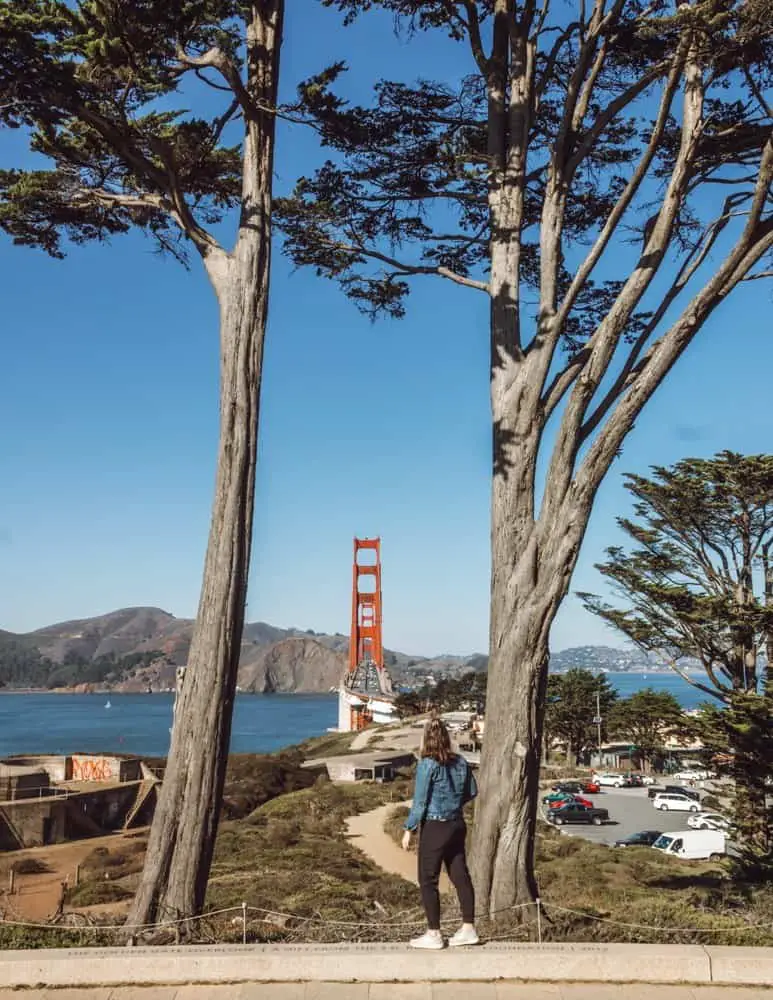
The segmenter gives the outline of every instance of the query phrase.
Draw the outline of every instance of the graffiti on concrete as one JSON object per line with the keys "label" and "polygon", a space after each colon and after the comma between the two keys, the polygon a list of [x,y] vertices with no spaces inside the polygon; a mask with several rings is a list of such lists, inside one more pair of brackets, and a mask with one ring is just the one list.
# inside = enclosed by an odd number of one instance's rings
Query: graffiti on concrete
{"label": "graffiti on concrete", "polygon": [[72,777],[74,781],[93,782],[101,782],[118,780],[120,775],[120,764],[117,759],[97,756],[92,757],[72,756]]}

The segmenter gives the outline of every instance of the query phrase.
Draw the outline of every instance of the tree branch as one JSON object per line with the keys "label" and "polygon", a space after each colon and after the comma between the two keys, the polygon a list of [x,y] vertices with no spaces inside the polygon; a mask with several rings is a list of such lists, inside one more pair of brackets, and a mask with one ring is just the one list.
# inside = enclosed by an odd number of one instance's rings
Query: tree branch
{"label": "tree branch", "polygon": [[490,65],[483,46],[480,27],[480,22],[476,0],[463,0],[467,16],[466,25],[471,48],[474,59],[484,77],[488,74]]}
{"label": "tree branch", "polygon": [[[621,394],[640,369],[634,370],[641,352],[671,306],[703,263],[731,218],[739,213],[731,212],[732,205],[738,203],[740,195],[731,195],[726,199],[723,212],[703,233],[682,265],[670,287],[662,299],[657,309],[634,343],[618,375],[613,384],[581,427],[581,442],[587,440],[605,416],[614,402]],[[741,195],[740,200],[744,200],[749,195]]]}
{"label": "tree branch", "polygon": [[683,201],[702,129],[704,87],[700,67],[692,56],[687,66],[682,111],[681,140],[669,181],[658,213],[645,238],[645,244],[639,261],[617,296],[611,308],[594,333],[587,362],[574,386],[569,403],[562,419],[548,474],[552,489],[546,492],[543,512],[549,517],[555,505],[562,503],[571,483],[578,451],[581,445],[581,428],[588,407],[612,360],[621,335],[631,316],[662,266]]}
{"label": "tree branch", "polygon": [[576,495],[584,499],[592,495],[643,407],[686,348],[702,325],[719,303],[773,247],[773,218],[761,219],[773,182],[773,132],[762,154],[758,180],[746,225],[726,259],[700,292],[687,305],[679,317],[648,354],[648,362],[626,393],[619,400],[612,414],[589,448],[575,479]]}
{"label": "tree branch", "polygon": [[[677,57],[672,66],[661,99],[656,120],[645,151],[632,175],[601,230],[594,244],[578,269],[565,295],[552,320],[549,345],[546,351],[546,368],[550,364],[563,328],[578,298],[616,231],[623,216],[629,207],[646,176],[658,150],[663,137],[683,68],[683,61]],[[558,373],[542,397],[545,420],[549,418],[586,363],[593,347],[600,334],[599,328],[586,346],[570,363],[565,370]]]}
{"label": "tree branch", "polygon": [[490,289],[488,283],[461,275],[444,266],[412,265],[360,244],[347,244],[339,241],[327,240],[326,245],[332,249],[359,257],[363,256],[386,264],[394,269],[397,274],[408,276],[415,275],[432,275],[442,277],[462,286],[471,288],[488,293]]}

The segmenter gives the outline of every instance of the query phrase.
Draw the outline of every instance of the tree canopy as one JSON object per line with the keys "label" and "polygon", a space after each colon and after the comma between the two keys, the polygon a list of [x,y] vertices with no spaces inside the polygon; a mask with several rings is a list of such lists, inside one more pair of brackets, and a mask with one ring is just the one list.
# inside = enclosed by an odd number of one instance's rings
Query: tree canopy
{"label": "tree canopy", "polygon": [[596,675],[584,668],[573,668],[563,673],[549,675],[548,682],[545,724],[548,746],[556,739],[565,744],[568,756],[575,761],[597,744],[598,728],[596,722],[597,706],[600,712],[602,740],[607,735],[610,711],[617,701],[617,693],[604,674]]}
{"label": "tree canopy", "polygon": [[[692,726],[710,753],[719,754],[735,783],[735,826],[746,855],[746,867],[756,870],[762,858],[773,856],[773,818],[767,803],[767,780],[773,773],[773,680],[770,658],[773,629],[773,586],[771,554],[773,547],[773,455],[743,456],[725,451],[711,459],[686,459],[669,468],[654,467],[651,478],[628,475],[625,482],[634,499],[634,516],[617,522],[635,545],[630,551],[618,546],[607,550],[608,561],[598,566],[625,604],[614,608],[594,595],[582,594],[586,606],[646,650],[658,653],[692,684],[713,698],[714,704],[706,706]],[[705,682],[681,668],[680,659],[697,656],[705,672]],[[767,655],[766,672],[761,668]]]}
{"label": "tree canopy", "polygon": [[611,733],[617,737],[629,740],[645,760],[650,760],[662,750],[668,737],[686,730],[685,718],[680,704],[671,692],[646,688],[613,705],[608,725]]}
{"label": "tree canopy", "polygon": [[[658,653],[692,683],[719,700],[727,700],[733,691],[756,691],[762,675],[761,659],[773,635],[773,598],[770,590],[773,548],[773,455],[745,456],[724,452],[711,459],[686,459],[669,468],[655,467],[650,478],[630,474],[625,477],[627,489],[634,498],[633,517],[618,519],[618,523],[635,547],[607,549],[607,561],[597,567],[625,604],[617,608],[590,594],[580,594],[587,608],[646,650]],[[710,683],[702,683],[679,666],[679,659],[698,657]]]}
{"label": "tree canopy", "polygon": [[[17,243],[37,247],[56,257],[63,255],[68,241],[103,240],[137,226],[151,237],[159,249],[185,261],[190,244],[205,255],[218,246],[210,228],[242,199],[242,158],[239,136],[228,142],[230,124],[257,111],[242,79],[245,6],[235,0],[211,0],[167,3],[156,0],[84,0],[75,4],[57,0],[11,0],[0,7],[0,124],[29,131],[31,150],[49,159],[48,168],[0,170],[0,225]],[[218,95],[219,110],[209,117],[199,117],[191,107],[190,79]]]}

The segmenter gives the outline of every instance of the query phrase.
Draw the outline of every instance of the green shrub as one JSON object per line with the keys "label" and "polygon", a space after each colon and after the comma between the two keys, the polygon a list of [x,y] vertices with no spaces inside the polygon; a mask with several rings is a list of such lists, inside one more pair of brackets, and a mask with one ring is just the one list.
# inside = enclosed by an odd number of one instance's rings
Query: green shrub
{"label": "green shrub", "polygon": [[125,887],[113,881],[88,881],[67,891],[66,902],[72,907],[83,907],[120,901],[131,897],[133,893]]}
{"label": "green shrub", "polygon": [[52,870],[46,862],[34,857],[27,857],[15,861],[11,866],[12,870],[17,874],[22,875],[32,875],[48,873]]}

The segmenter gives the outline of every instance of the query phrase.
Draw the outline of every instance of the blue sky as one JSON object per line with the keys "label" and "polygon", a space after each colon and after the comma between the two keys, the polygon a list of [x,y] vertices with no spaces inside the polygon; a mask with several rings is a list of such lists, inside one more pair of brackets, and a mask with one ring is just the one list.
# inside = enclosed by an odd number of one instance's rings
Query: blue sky
{"label": "blue sky", "polygon": [[[213,295],[197,264],[189,273],[172,261],[160,260],[142,237],[133,234],[106,246],[74,247],[63,263],[0,239],[3,298],[3,362],[0,374],[0,418],[4,431],[0,462],[0,627],[18,631],[132,605],[155,605],[184,617],[195,612],[209,517],[217,427],[217,313]],[[351,537],[380,534],[383,541],[385,643],[411,653],[469,653],[487,648],[490,445],[486,297],[431,278],[417,283],[404,321],[370,323],[330,284],[308,272],[296,272],[276,253],[265,364],[254,556],[247,617],[283,626],[348,631]],[[773,369],[769,287],[757,281],[720,308],[642,416],[600,492],[572,589],[602,589],[593,564],[618,537],[613,520],[629,507],[620,474],[728,448],[747,453],[770,450],[769,372]],[[388,19],[371,18],[343,33],[335,16],[304,0],[290,0],[283,65],[284,92],[334,58],[348,58],[352,93],[380,74],[398,78],[451,76],[449,43],[429,38],[409,46],[393,37]],[[279,192],[315,162],[314,136],[298,125],[280,129],[276,171]],[[594,642],[621,642],[569,597],[553,630],[553,649]],[[1,136],[0,163],[10,165],[18,156],[14,137]]]}

